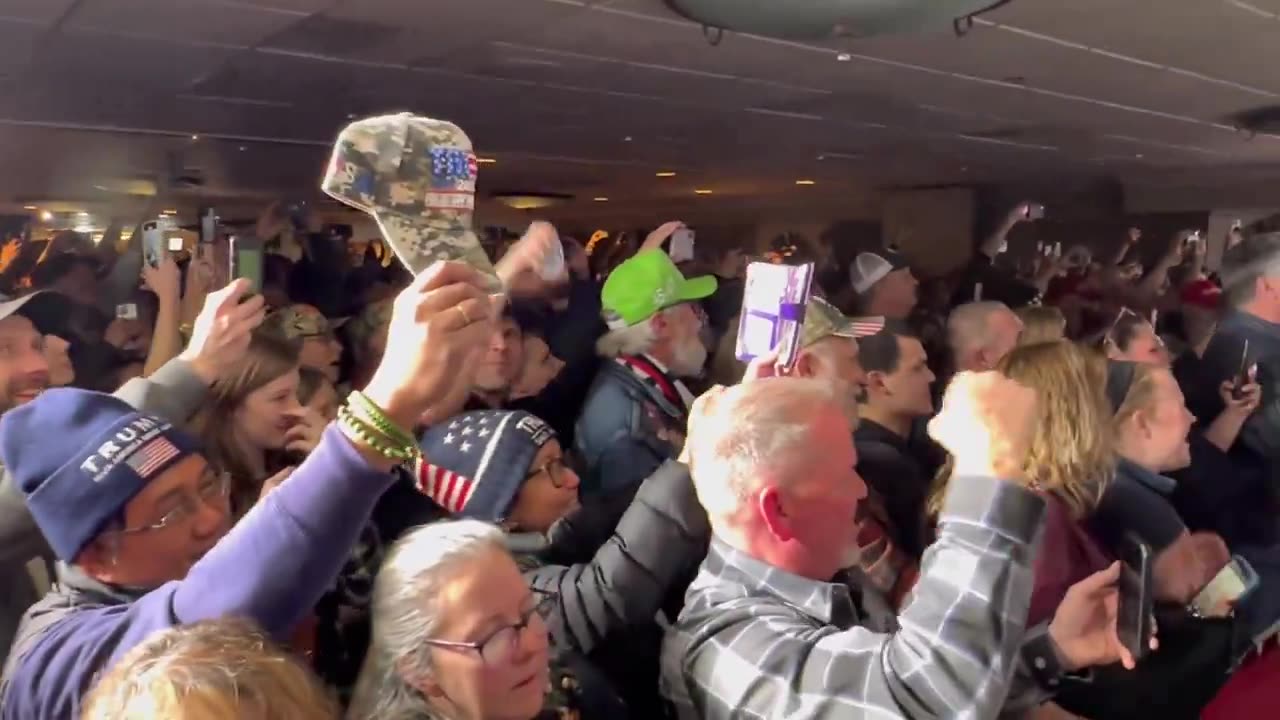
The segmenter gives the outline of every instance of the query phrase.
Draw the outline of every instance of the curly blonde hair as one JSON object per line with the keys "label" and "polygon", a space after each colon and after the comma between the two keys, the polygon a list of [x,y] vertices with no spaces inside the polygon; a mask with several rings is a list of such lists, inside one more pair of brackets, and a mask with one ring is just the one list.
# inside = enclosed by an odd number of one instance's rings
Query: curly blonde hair
{"label": "curly blonde hair", "polygon": [[[1053,493],[1064,501],[1077,520],[1090,516],[1115,472],[1113,420],[1105,393],[1106,363],[1101,354],[1068,341],[1059,341],[1019,347],[1007,355],[998,366],[998,371],[1035,391],[1037,396],[1037,426],[1024,467],[1023,480],[1032,487]],[[931,513],[937,514],[950,476],[950,462],[941,471],[930,504]]]}

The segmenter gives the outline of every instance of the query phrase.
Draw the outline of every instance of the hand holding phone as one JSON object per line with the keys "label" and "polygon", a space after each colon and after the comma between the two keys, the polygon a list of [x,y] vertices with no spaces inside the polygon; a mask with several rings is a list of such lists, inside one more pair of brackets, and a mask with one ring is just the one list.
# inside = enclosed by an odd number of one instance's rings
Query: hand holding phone
{"label": "hand holding phone", "polygon": [[687,227],[681,227],[672,233],[669,243],[668,254],[673,263],[680,263],[689,261],[694,259],[694,251],[695,231]]}
{"label": "hand holding phone", "polygon": [[1225,617],[1259,585],[1259,578],[1248,562],[1240,556],[1234,556],[1192,600],[1190,606],[1196,612],[1205,617]]}
{"label": "hand holding phone", "polygon": [[1032,221],[1042,219],[1045,217],[1045,208],[1044,204],[1032,203],[1025,204],[1024,217],[1025,220]]}
{"label": "hand holding phone", "polygon": [[1149,652],[1153,629],[1152,554],[1149,546],[1131,533],[1127,533],[1122,541],[1120,551],[1121,561],[1117,618],[1117,633],[1122,644],[1136,662]]}
{"label": "hand holding phone", "polygon": [[1233,381],[1232,392],[1232,397],[1237,400],[1243,399],[1244,395],[1244,387],[1252,383],[1251,370],[1248,358],[1249,348],[1249,340],[1246,338],[1243,343],[1243,347],[1238,371]]}

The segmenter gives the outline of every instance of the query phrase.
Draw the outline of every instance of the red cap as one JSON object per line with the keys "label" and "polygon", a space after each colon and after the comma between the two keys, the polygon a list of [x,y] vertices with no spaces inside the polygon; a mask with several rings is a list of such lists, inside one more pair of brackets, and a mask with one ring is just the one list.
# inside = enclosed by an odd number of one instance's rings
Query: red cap
{"label": "red cap", "polygon": [[1210,280],[1202,278],[1185,285],[1181,293],[1181,304],[1194,306],[1209,310],[1216,310],[1220,307],[1222,298],[1222,290]]}

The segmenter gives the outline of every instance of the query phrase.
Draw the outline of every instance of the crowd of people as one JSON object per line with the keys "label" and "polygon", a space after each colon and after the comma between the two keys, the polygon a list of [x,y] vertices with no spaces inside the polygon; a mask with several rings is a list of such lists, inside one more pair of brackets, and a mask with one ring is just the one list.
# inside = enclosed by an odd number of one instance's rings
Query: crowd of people
{"label": "crowd of people", "polygon": [[[85,243],[71,236],[6,252],[0,313],[0,559],[6,583],[0,590],[0,718],[303,718],[487,720],[550,718],[1199,718],[1264,655],[1280,621],[1280,514],[1272,469],[1280,458],[1280,236],[1264,223],[1233,231],[1217,274],[1206,273],[1204,241],[1185,231],[1149,267],[1127,259],[1143,239],[1136,228],[1104,259],[1078,247],[1011,264],[1003,252],[1009,232],[1032,213],[1014,207],[959,273],[918,283],[908,257],[891,247],[867,249],[843,267],[832,248],[808,243],[785,261],[816,263],[794,363],[734,357],[748,251],[713,246],[678,264],[667,254],[680,222],[586,246],[545,223],[489,249],[506,294],[494,297],[490,280],[463,262],[439,262],[417,275],[345,250],[342,239],[270,207],[252,231],[266,243],[300,250],[267,256],[260,289],[229,275],[225,240],[145,263],[137,230],[128,243]],[[1135,655],[1117,631],[1122,545],[1134,536],[1151,549],[1156,636]],[[1261,584],[1239,603],[1204,614],[1188,606],[1234,556],[1248,560]],[[563,250],[562,276],[546,278],[547,255]]]}

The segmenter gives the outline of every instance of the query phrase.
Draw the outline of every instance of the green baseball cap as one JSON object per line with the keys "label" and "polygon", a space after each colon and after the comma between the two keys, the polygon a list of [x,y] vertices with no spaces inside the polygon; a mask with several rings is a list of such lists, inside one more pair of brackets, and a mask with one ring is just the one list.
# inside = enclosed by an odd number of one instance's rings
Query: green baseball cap
{"label": "green baseball cap", "polygon": [[705,298],[714,293],[717,287],[717,280],[713,275],[686,279],[666,254],[659,249],[650,249],[639,253],[616,267],[605,282],[601,297],[606,323],[611,330],[622,329],[645,321],[663,309],[682,303]]}
{"label": "green baseball cap", "polygon": [[807,302],[801,334],[801,347],[807,347],[825,338],[834,336],[855,339],[875,335],[884,328],[886,318],[877,316],[850,318],[823,298],[812,296]]}

